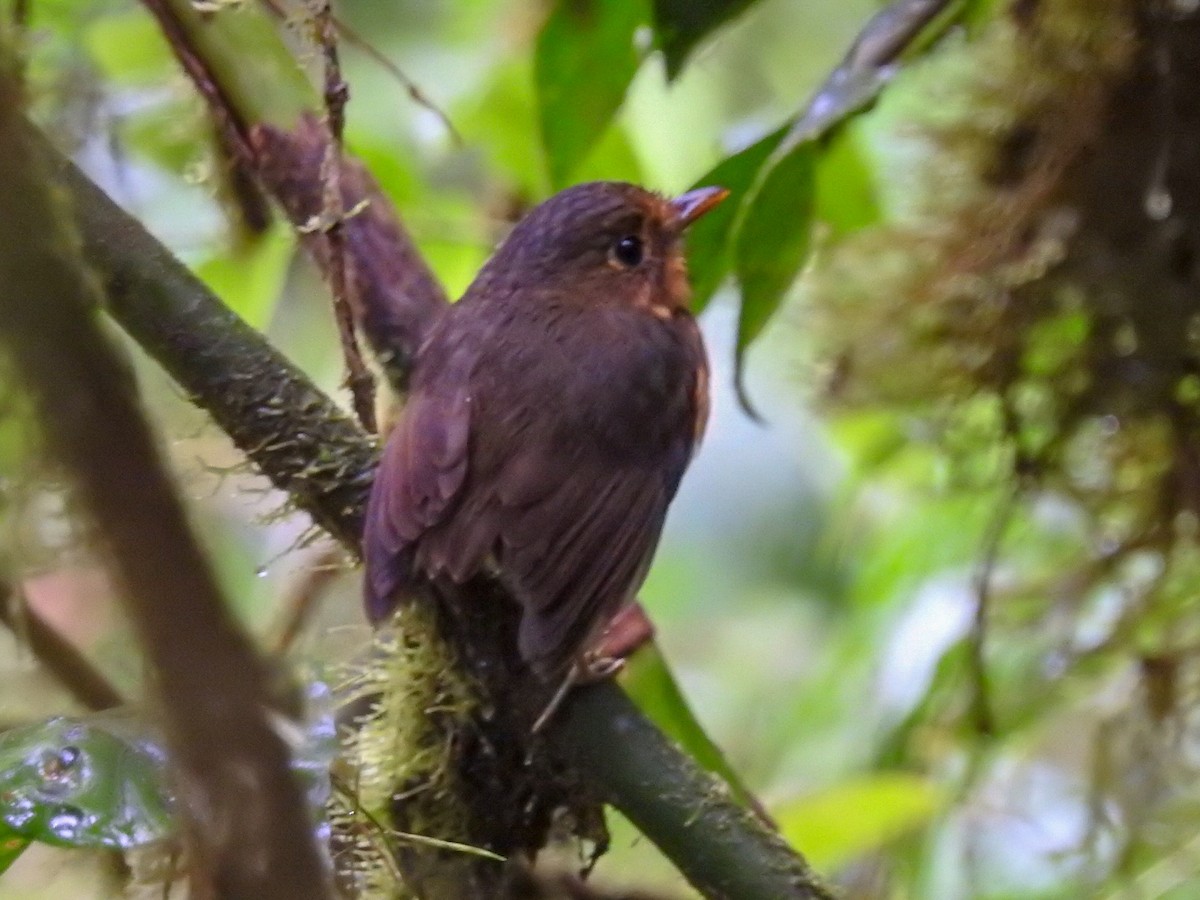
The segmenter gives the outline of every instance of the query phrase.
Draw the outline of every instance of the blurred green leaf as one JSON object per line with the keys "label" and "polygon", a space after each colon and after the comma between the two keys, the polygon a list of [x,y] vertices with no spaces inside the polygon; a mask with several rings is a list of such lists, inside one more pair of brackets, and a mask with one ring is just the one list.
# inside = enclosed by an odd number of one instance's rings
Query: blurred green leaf
{"label": "blurred green leaf", "polygon": [[936,812],[942,800],[939,789],[927,779],[913,774],[895,772],[868,775],[775,808],[772,812],[782,834],[794,847],[800,847],[817,870],[834,870],[864,853],[881,846],[928,822]]}
{"label": "blurred green leaf", "polygon": [[722,161],[695,183],[692,187],[719,186],[730,190],[730,196],[687,230],[688,269],[693,290],[692,311],[697,314],[703,310],[729,270],[729,248],[737,215],[754,184],[760,170],[786,132],[785,126]]}
{"label": "blurred green leaf", "polygon": [[630,659],[621,676],[622,684],[639,707],[671,738],[686,750],[700,766],[725,780],[738,801],[748,806],[753,804],[753,798],[731,767],[721,751],[713,742],[695,717],[657,646],[652,643],[643,647]]}
{"label": "blurred green leaf", "polygon": [[236,312],[256,329],[265,330],[282,291],[288,268],[294,249],[294,239],[289,229],[275,228],[262,237],[209,259],[196,268],[197,275]]}
{"label": "blurred green leaf", "polygon": [[814,195],[815,146],[809,142],[802,142],[787,150],[768,170],[749,199],[734,240],[734,265],[741,292],[737,342],[737,378],[740,387],[741,362],[747,347],[763,330],[807,260],[811,244],[811,225]]}
{"label": "blurred green leaf", "polygon": [[815,180],[815,218],[830,226],[834,237],[843,237],[879,223],[882,217],[882,210],[875,189],[875,171],[865,157],[857,140],[856,130],[852,126],[836,130],[828,139],[817,156]]}
{"label": "blurred green leaf", "polygon": [[105,15],[90,24],[84,36],[84,46],[103,74],[114,82],[135,85],[160,83],[166,73],[174,71],[174,60],[157,24],[144,10],[134,7],[122,13]]}
{"label": "blurred green leaf", "polygon": [[756,0],[654,0],[654,25],[658,45],[664,53],[668,78],[673,80],[680,72],[686,59],[699,42],[711,32],[749,7]]}
{"label": "blurred green leaf", "polygon": [[640,183],[644,180],[640,163],[625,129],[614,122],[610,126],[597,141],[572,176],[572,181],[609,180],[619,180]]}
{"label": "blurred green leaf", "polygon": [[634,39],[637,28],[649,21],[649,10],[642,0],[618,3],[599,0],[559,0],[538,36],[534,65],[542,137],[553,187],[564,187],[620,107],[640,62]]}
{"label": "blurred green leaf", "polygon": [[1028,329],[1022,360],[1022,370],[1030,375],[1044,377],[1057,375],[1079,360],[1092,329],[1092,322],[1087,314],[1079,310],[1067,310],[1039,321]]}
{"label": "blurred green leaf", "polygon": [[159,840],[171,833],[172,825],[165,779],[164,755],[150,740],[129,734],[113,720],[110,724],[89,723],[57,717],[38,724],[11,729],[0,734],[0,822],[14,836],[64,847],[102,847],[127,849]]}
{"label": "blurred green leaf", "polygon": [[463,131],[479,144],[470,151],[482,156],[493,178],[501,175],[513,189],[536,199],[547,193],[549,186],[543,167],[532,164],[540,155],[536,104],[532,70],[526,57],[496,66],[478,93],[453,111],[454,120]]}
{"label": "blurred green leaf", "polygon": [[152,161],[170,173],[177,174],[195,170],[197,163],[212,157],[211,133],[190,98],[172,99],[143,110],[140,115],[121,121],[119,128],[123,145]]}

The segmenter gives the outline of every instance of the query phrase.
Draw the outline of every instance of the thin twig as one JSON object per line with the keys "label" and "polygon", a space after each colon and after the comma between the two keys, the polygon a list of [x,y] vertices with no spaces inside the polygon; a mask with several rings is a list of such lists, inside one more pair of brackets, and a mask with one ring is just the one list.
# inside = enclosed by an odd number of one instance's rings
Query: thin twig
{"label": "thin twig", "polygon": [[347,263],[344,198],[341,180],[345,107],[349,97],[349,87],[342,77],[331,0],[314,0],[313,27],[316,41],[321,48],[324,65],[323,92],[326,124],[329,136],[321,166],[321,180],[324,188],[322,229],[328,246],[328,271],[334,314],[347,371],[346,384],[351,393],[356,414],[366,430],[373,433],[377,430],[375,419],[374,380],[362,357],[356,334],[354,307],[349,295],[353,283],[347,278]]}
{"label": "thin twig", "polygon": [[329,584],[344,571],[344,551],[332,544],[325,544],[305,565],[294,585],[290,589],[282,604],[281,624],[273,630],[272,655],[281,657],[287,654],[311,618]]}
{"label": "thin twig", "polygon": [[[362,52],[394,78],[403,88],[412,101],[435,115],[445,128],[456,146],[462,146],[464,142],[460,133],[454,125],[448,114],[429,97],[412,78],[407,75],[401,68],[340,17],[336,15],[332,17],[333,23],[339,34],[351,45]],[[287,12],[277,0],[260,0],[263,6],[279,19],[287,20]]]}
{"label": "thin twig", "polygon": [[32,654],[46,669],[82,706],[91,711],[102,711],[123,705],[124,699],[114,686],[77,648],[50,625],[8,584],[0,583],[0,622],[26,644]]}
{"label": "thin twig", "polygon": [[1005,532],[1015,510],[1021,488],[1015,487],[1005,495],[988,525],[983,541],[981,555],[974,579],[975,606],[968,641],[968,663],[972,687],[971,714],[975,729],[980,735],[991,736],[995,733],[995,723],[986,664],[986,646],[993,576]]}
{"label": "thin twig", "polygon": [[194,48],[185,27],[174,14],[167,0],[141,0],[142,4],[154,16],[180,64],[204,100],[219,134],[218,139],[234,159],[252,166],[256,157],[246,138],[245,124],[238,115],[235,104],[229,98],[198,51]]}

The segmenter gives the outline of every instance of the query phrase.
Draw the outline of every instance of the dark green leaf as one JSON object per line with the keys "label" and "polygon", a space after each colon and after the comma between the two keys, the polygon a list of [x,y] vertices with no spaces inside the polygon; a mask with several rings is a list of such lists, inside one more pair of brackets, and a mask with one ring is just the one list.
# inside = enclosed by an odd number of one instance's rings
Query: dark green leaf
{"label": "dark green leaf", "polygon": [[693,187],[720,186],[730,191],[730,197],[691,226],[687,233],[688,269],[693,290],[692,309],[697,314],[705,307],[729,270],[729,246],[738,212],[753,186],[761,168],[787,129],[781,128],[722,161],[699,180]]}
{"label": "dark green leaf", "polygon": [[738,15],[751,5],[755,0],[654,0],[654,23],[658,45],[664,53],[668,78],[675,79],[689,54],[703,38],[722,24]]}
{"label": "dark green leaf", "polygon": [[[810,250],[814,192],[815,146],[809,142],[802,142],[787,150],[766,172],[747,204],[734,240],[734,264],[742,295],[738,326],[736,377],[740,395],[742,362],[745,350],[760,333],[775,312],[806,261]],[[750,409],[743,396],[743,406]]]}
{"label": "dark green leaf", "polygon": [[540,32],[535,52],[535,74],[541,131],[552,184],[556,189],[564,186],[614,116],[640,63],[634,40],[636,29],[648,22],[648,10],[644,2],[604,2],[600,0],[559,0]]}
{"label": "dark green leaf", "polygon": [[720,750],[713,742],[693,714],[660,652],[654,644],[648,644],[632,657],[622,676],[622,684],[640,708],[671,738],[686,750],[701,767],[725,780],[738,801],[748,806],[753,805],[754,800],[731,767]]}

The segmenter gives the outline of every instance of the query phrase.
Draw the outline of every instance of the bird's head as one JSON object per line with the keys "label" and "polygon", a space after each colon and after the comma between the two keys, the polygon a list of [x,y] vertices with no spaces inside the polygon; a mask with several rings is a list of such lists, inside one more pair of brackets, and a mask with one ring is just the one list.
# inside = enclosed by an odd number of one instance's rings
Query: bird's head
{"label": "bird's head", "polygon": [[690,293],[681,237],[688,226],[727,197],[729,191],[718,187],[697,188],[673,200],[631,184],[618,182],[590,182],[566,189],[538,205],[512,231],[485,266],[473,289],[482,288],[495,295],[556,296],[567,302],[594,303],[614,302],[644,306],[662,316],[687,306]]}

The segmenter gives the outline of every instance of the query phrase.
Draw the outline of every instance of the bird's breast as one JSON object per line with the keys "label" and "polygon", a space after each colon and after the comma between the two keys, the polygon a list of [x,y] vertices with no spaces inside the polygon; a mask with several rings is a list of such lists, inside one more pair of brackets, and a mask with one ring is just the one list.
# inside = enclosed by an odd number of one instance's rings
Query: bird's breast
{"label": "bird's breast", "polygon": [[659,454],[678,441],[682,432],[690,440],[695,429],[695,390],[703,374],[703,352],[690,332],[696,328],[689,318],[663,319],[643,309],[599,309],[582,311],[575,307],[554,315],[552,310],[516,329],[507,337],[498,335],[488,355],[501,357],[482,367],[493,374],[494,407],[511,418],[518,411],[514,427],[541,431],[549,438],[565,445],[587,445],[618,458],[631,460]]}

